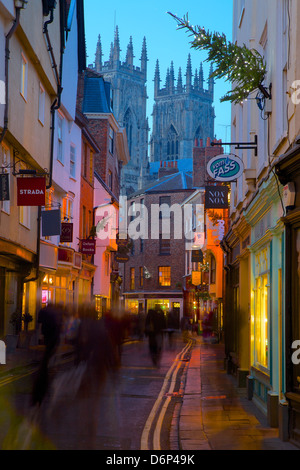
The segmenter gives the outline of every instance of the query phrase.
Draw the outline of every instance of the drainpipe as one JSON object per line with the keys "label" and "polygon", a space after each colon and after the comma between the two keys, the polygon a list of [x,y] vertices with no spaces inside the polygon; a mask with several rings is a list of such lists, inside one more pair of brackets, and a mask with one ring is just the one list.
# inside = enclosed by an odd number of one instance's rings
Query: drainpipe
{"label": "drainpipe", "polygon": [[44,23],[44,27],[43,32],[46,38],[48,50],[50,54],[55,75],[57,84],[57,96],[51,106],[51,133],[50,156],[49,182],[46,187],[47,189],[51,188],[52,184],[53,165],[54,149],[54,140],[55,118],[55,111],[60,108],[61,103],[62,85],[61,87],[62,77],[63,60],[64,46],[64,31],[65,27],[64,22],[65,17],[64,2],[60,0],[60,62],[59,71],[54,57],[53,50],[50,39],[48,29],[48,25],[52,23],[54,16],[53,9],[51,9],[50,14],[50,19]]}
{"label": "drainpipe", "polygon": [[[61,97],[62,89],[61,85],[62,77],[62,71],[64,47],[64,2],[61,0],[60,3],[60,61],[59,73],[58,71],[48,31],[48,25],[52,23],[54,18],[53,8],[50,12],[50,19],[44,23],[43,32],[46,38],[47,45],[51,58],[57,84],[57,96],[51,106],[51,135],[50,158],[49,182],[45,189],[51,188],[52,184],[53,163],[54,143],[55,111],[61,106]],[[36,269],[36,274],[34,278],[24,280],[24,283],[39,280],[40,248],[40,240],[41,218],[41,206],[38,207],[37,230]]]}
{"label": "drainpipe", "polygon": [[0,138],[0,145],[3,140],[7,131],[8,127],[8,107],[9,85],[9,65],[10,51],[9,46],[10,40],[15,31],[19,25],[20,19],[20,11],[23,7],[16,7],[16,17],[14,21],[13,25],[10,30],[6,36],[5,45],[5,99],[4,122],[4,126]]}

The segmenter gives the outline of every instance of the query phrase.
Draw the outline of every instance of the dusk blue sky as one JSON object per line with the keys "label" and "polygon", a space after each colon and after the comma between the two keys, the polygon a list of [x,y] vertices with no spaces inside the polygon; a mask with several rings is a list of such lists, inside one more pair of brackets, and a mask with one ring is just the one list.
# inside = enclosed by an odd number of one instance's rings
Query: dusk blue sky
{"label": "dusk blue sky", "polygon": [[[210,63],[206,62],[207,52],[192,50],[190,45],[191,37],[183,30],[177,30],[176,21],[166,12],[170,11],[180,17],[188,13],[191,24],[203,26],[207,29],[225,34],[230,41],[232,34],[232,0],[186,0],[154,0],[150,3],[133,0],[115,0],[103,2],[99,0],[85,0],[85,26],[86,30],[87,64],[94,63],[97,40],[100,33],[103,53],[103,61],[108,60],[111,42],[113,41],[115,26],[118,25],[121,51],[121,60],[125,60],[126,52],[130,36],[132,36],[135,59],[133,64],[139,67],[143,38],[146,37],[148,60],[147,88],[148,100],[148,114],[150,129],[152,129],[153,86],[154,72],[157,58],[160,64],[161,86],[164,86],[167,69],[173,60],[176,79],[179,67],[182,68],[183,80],[186,69],[188,54],[191,54],[193,73],[198,69],[202,60],[205,80],[208,78]],[[215,98],[214,103],[216,116],[215,123],[215,136],[225,141],[230,141],[230,103],[220,103],[220,99],[230,88],[230,83],[218,80],[215,84]]]}

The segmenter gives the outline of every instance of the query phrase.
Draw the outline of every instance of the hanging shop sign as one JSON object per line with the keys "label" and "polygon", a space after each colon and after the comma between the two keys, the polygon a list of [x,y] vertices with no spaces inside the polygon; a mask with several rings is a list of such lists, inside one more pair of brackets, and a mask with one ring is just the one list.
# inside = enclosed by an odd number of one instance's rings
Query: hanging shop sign
{"label": "hanging shop sign", "polygon": [[196,286],[197,286],[201,284],[201,272],[199,271],[192,271],[192,284]]}
{"label": "hanging shop sign", "polygon": [[62,224],[61,222],[61,227],[60,242],[62,243],[67,242],[71,243],[73,240],[73,223],[67,223],[63,222]]}
{"label": "hanging shop sign", "polygon": [[54,209],[52,210],[46,210],[41,212],[42,226],[42,235],[43,237],[48,236],[56,236],[61,234],[61,213],[60,209]]}
{"label": "hanging shop sign", "polygon": [[9,175],[4,173],[2,174],[0,174],[0,201],[4,201],[9,200]]}
{"label": "hanging shop sign", "polygon": [[120,247],[126,248],[128,245],[130,241],[127,235],[126,238],[120,238],[119,233],[117,233],[116,238],[116,244]]}
{"label": "hanging shop sign", "polygon": [[205,187],[205,208],[208,209],[227,209],[228,207],[228,187],[226,186],[209,186]]}
{"label": "hanging shop sign", "polygon": [[95,254],[96,248],[96,241],[92,239],[82,239],[84,240],[80,240],[80,252],[83,254],[91,255]]}
{"label": "hanging shop sign", "polygon": [[215,157],[210,160],[207,165],[207,171],[210,176],[216,181],[229,182],[235,180],[242,175],[244,170],[244,166],[242,160],[232,155],[228,154],[224,154]]}
{"label": "hanging shop sign", "polygon": [[202,250],[193,249],[192,252],[192,263],[203,263],[203,254]]}
{"label": "hanging shop sign", "polygon": [[18,177],[17,180],[17,206],[44,206],[45,204],[46,182],[45,177]]}
{"label": "hanging shop sign", "polygon": [[121,263],[127,263],[125,262],[129,261],[129,256],[126,254],[120,252],[116,252],[115,259],[116,262]]}

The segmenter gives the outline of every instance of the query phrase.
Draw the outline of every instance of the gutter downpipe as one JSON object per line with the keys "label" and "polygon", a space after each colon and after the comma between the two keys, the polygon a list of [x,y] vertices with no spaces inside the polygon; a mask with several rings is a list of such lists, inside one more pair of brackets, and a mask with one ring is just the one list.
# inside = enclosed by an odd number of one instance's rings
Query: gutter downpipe
{"label": "gutter downpipe", "polygon": [[[60,68],[58,74],[57,66],[53,52],[53,48],[52,48],[48,30],[48,25],[52,23],[54,18],[53,8],[50,13],[50,19],[44,23],[43,33],[45,34],[48,48],[52,61],[52,67],[54,71],[57,83],[57,96],[51,106],[51,135],[50,158],[49,182],[45,189],[51,188],[52,184],[53,163],[54,145],[55,112],[59,107],[60,109],[62,88],[61,84],[62,78],[62,71],[64,47],[64,7],[63,0],[60,0],[60,38],[61,42],[60,49]],[[34,278],[25,279],[24,283],[35,281],[39,279],[40,269],[39,271],[40,263],[40,241],[41,219],[41,206],[38,207],[37,230],[37,238],[36,261],[36,274]]]}
{"label": "gutter downpipe", "polygon": [[13,25],[10,30],[6,36],[5,43],[5,99],[4,122],[4,126],[0,138],[0,145],[3,140],[7,131],[8,127],[8,107],[9,85],[9,67],[10,51],[9,46],[10,40],[15,31],[19,25],[20,19],[20,13],[21,7],[16,7],[16,17],[14,21]]}
{"label": "gutter downpipe", "polygon": [[52,184],[53,165],[54,149],[54,141],[55,119],[55,111],[60,108],[61,102],[61,95],[63,89],[61,85],[62,79],[63,57],[64,49],[64,4],[63,0],[60,0],[60,61],[59,72],[58,72],[56,63],[49,35],[48,29],[48,25],[52,23],[54,15],[52,9],[50,13],[50,19],[44,23],[44,27],[43,32],[46,37],[47,46],[50,54],[55,75],[57,84],[57,96],[51,106],[51,134],[50,157],[49,182],[45,189],[51,188]]}

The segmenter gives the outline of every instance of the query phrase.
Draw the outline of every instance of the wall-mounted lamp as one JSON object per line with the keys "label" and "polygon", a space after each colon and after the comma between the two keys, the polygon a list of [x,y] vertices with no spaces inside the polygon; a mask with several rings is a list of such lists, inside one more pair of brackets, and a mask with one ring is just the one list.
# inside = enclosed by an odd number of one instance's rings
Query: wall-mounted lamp
{"label": "wall-mounted lamp", "polygon": [[16,7],[14,8],[25,9],[28,2],[27,0],[16,0],[14,2],[15,6]]}

